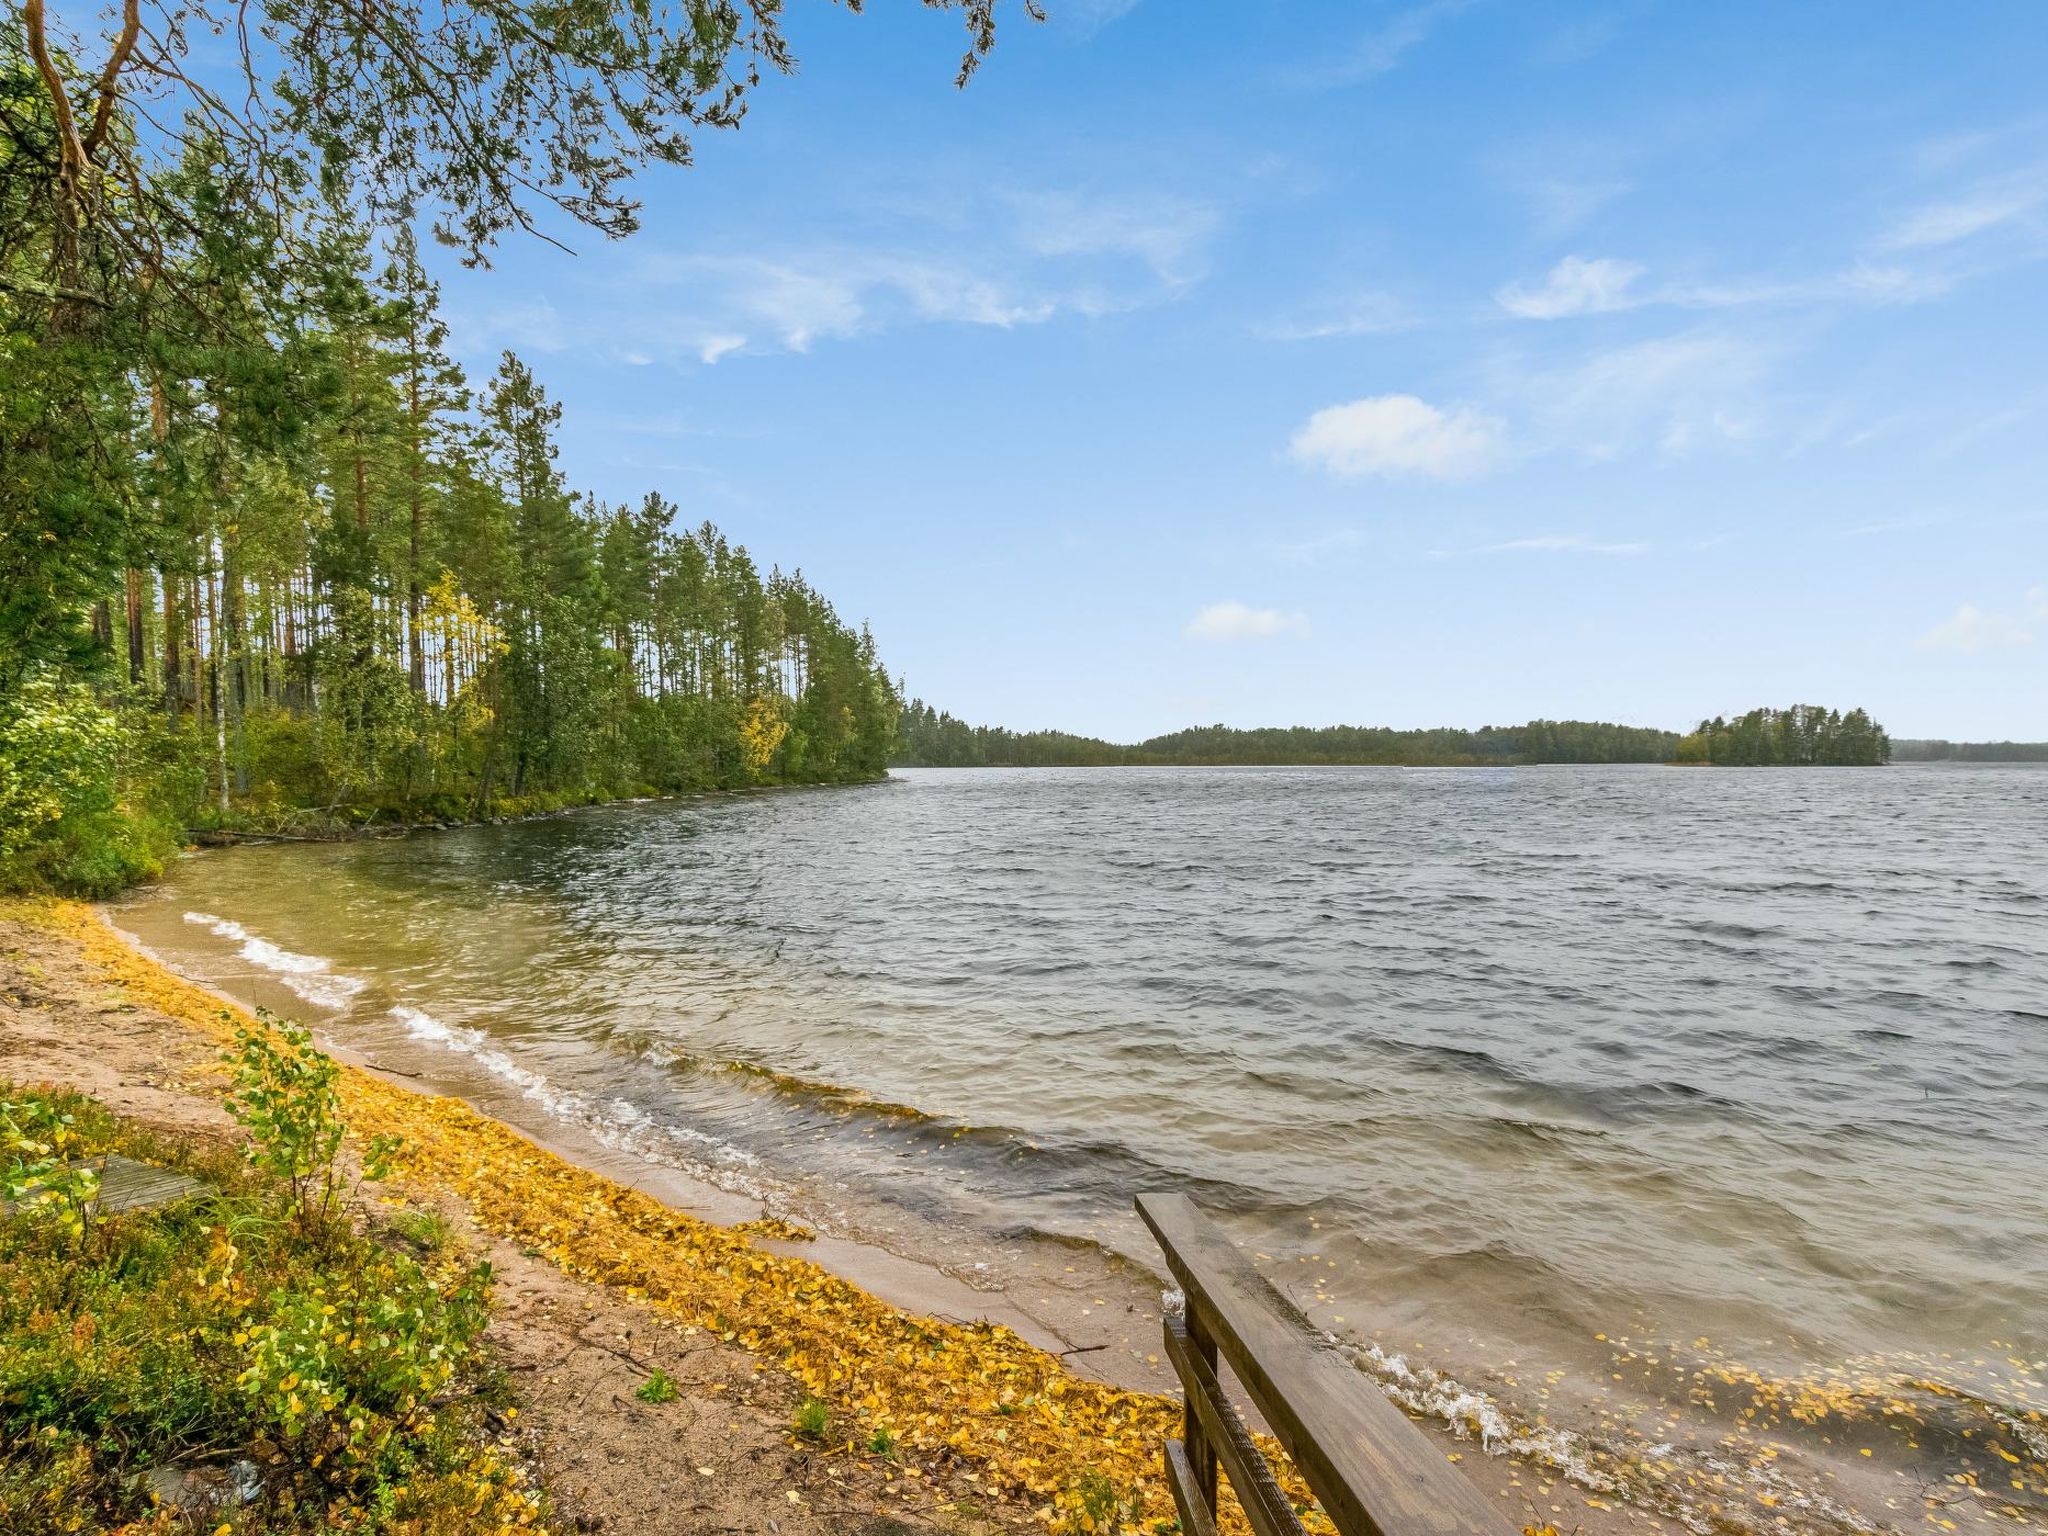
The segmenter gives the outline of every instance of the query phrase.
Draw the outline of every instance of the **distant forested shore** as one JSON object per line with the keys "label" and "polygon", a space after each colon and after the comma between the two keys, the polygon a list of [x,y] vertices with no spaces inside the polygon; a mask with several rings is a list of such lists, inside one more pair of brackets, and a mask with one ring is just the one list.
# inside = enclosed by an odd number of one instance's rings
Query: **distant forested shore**
{"label": "distant forested shore", "polygon": [[1000,727],[972,726],[917,699],[904,708],[892,766],[1311,766],[1318,765],[1483,766],[1556,763],[1677,763],[1737,766],[1877,765],[1892,760],[1892,744],[1886,732],[1862,708],[1843,712],[1813,705],[1754,710],[1732,720],[1717,716],[1688,733],[1604,722],[1533,720],[1520,725],[1402,730],[1359,726],[1240,728],[1218,725],[1193,727],[1128,745],[1051,730],[1019,732]]}
{"label": "distant forested shore", "polygon": [[1893,762],[2048,762],[2048,742],[1956,742],[1940,739],[1901,739],[1893,743]]}

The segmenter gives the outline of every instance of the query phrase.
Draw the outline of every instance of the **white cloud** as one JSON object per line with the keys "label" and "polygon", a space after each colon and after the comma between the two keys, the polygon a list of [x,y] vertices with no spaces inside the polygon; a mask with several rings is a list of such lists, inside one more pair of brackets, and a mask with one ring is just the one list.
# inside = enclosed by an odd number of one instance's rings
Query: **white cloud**
{"label": "white cloud", "polygon": [[1190,639],[1224,642],[1271,638],[1289,632],[1306,631],[1307,618],[1300,613],[1288,614],[1276,609],[1254,608],[1237,601],[1223,601],[1205,607],[1184,627],[1184,635]]}
{"label": "white cloud", "polygon": [[649,341],[664,334],[708,365],[749,345],[757,336],[771,346],[802,353],[818,341],[861,335],[901,320],[1008,327],[1041,322],[1071,303],[1059,296],[1032,292],[1022,285],[984,276],[975,263],[955,258],[823,250],[776,257],[651,254],[640,266],[642,295],[667,287],[689,289],[690,309],[677,313],[648,304],[631,321]]}
{"label": "white cloud", "polygon": [[1497,419],[1471,408],[1439,409],[1410,394],[1368,397],[1316,411],[1291,439],[1289,452],[1294,459],[1343,477],[1412,475],[1440,479],[1466,478],[1487,471],[1501,456],[1502,425]]}
{"label": "white cloud", "polygon": [[1907,214],[1889,233],[1884,243],[1895,249],[1920,249],[1944,247],[1973,238],[2032,213],[2048,201],[2048,166],[2037,165],[1982,180],[1956,196],[1926,203]]}
{"label": "white cloud", "polygon": [[2026,593],[2020,611],[1987,610],[1970,603],[1961,604],[1951,617],[1919,636],[1920,648],[1970,654],[2028,645],[2034,640],[2037,627],[2048,622],[2048,587],[2035,587]]}
{"label": "white cloud", "polygon": [[1428,0],[1424,3],[1397,14],[1380,27],[1360,38],[1347,55],[1323,68],[1308,72],[1308,83],[1322,85],[1340,85],[1372,79],[1393,71],[1411,50],[1425,41],[1441,22],[1468,8],[1475,0]]}
{"label": "white cloud", "polygon": [[1542,286],[1535,288],[1513,283],[1497,291],[1496,300],[1505,309],[1521,318],[1543,320],[1616,311],[1643,302],[1628,291],[1645,269],[1637,263],[1609,258],[1591,259],[1568,255],[1551,270]]}
{"label": "white cloud", "polygon": [[1059,191],[1012,194],[1010,200],[1020,216],[1018,243],[1037,256],[1057,258],[1108,256],[1134,259],[1149,267],[1160,280],[1178,288],[1200,277],[1204,250],[1220,223],[1219,211],[1207,203],[1180,197],[1134,193],[1103,195]]}
{"label": "white cloud", "polygon": [[1209,202],[1143,189],[1110,193],[983,188],[941,208],[906,208],[893,218],[885,242],[866,246],[853,242],[735,251],[641,249],[633,269],[633,283],[614,298],[615,323],[642,343],[711,364],[736,352],[807,351],[820,341],[841,340],[918,322],[1009,328],[1040,324],[1062,315],[1095,316],[1171,300],[1202,279],[1209,242],[1223,223],[1223,212]]}
{"label": "white cloud", "polygon": [[1773,355],[1772,344],[1721,329],[1698,329],[1602,350],[1560,368],[1532,368],[1514,354],[1494,360],[1495,392],[1524,402],[1543,445],[1577,451],[1595,459],[1611,459],[1634,447],[1654,446],[1669,454],[1683,454],[1705,443],[1746,440],[1778,424],[1779,405],[1762,393],[1761,384]]}
{"label": "white cloud", "polygon": [[1069,27],[1084,38],[1089,38],[1137,7],[1141,0],[1062,0],[1061,4],[1049,10],[1048,15],[1054,24]]}

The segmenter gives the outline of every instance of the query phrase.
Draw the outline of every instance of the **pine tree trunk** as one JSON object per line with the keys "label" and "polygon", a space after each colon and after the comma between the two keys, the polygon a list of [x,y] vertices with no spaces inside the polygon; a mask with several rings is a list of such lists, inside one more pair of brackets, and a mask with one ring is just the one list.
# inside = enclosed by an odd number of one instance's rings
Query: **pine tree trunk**
{"label": "pine tree trunk", "polygon": [[139,688],[144,680],[146,662],[143,623],[143,572],[132,567],[126,571],[125,599],[126,637],[129,679],[131,687]]}

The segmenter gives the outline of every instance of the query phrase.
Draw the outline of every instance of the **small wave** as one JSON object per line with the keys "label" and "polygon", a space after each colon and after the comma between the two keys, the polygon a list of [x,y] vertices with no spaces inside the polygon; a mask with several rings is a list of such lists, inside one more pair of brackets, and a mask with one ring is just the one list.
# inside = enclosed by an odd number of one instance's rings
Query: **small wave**
{"label": "small wave", "polygon": [[491,1075],[513,1086],[556,1121],[577,1127],[608,1148],[672,1166],[723,1189],[767,1202],[770,1194],[759,1175],[760,1161],[750,1152],[688,1127],[663,1124],[631,1101],[615,1097],[601,1103],[550,1081],[546,1076],[518,1063],[481,1029],[447,1024],[422,1010],[399,1004],[390,1013],[416,1041],[441,1047],[468,1057]]}
{"label": "small wave", "polygon": [[1730,921],[1699,920],[1684,922],[1679,925],[1698,933],[1734,939],[1752,940],[1782,933],[1784,928],[1777,926],[1756,926]]}
{"label": "small wave", "polygon": [[184,920],[238,944],[241,957],[259,968],[276,975],[287,988],[306,1002],[336,1011],[346,1008],[368,985],[363,979],[334,972],[326,958],[295,953],[253,934],[238,923],[209,913],[186,911]]}
{"label": "small wave", "polygon": [[1375,1381],[1389,1398],[1412,1414],[1441,1423],[1458,1439],[1476,1439],[1485,1453],[1542,1464],[1589,1491],[1655,1508],[1698,1536],[1718,1536],[1766,1528],[1735,1515],[1720,1495],[1740,1489],[1747,1500],[1762,1494],[1762,1504],[1802,1511],[1810,1528],[1870,1536],[1883,1528],[1840,1500],[1802,1480],[1772,1455],[1741,1459],[1731,1453],[1733,1447],[1685,1447],[1624,1433],[1620,1438],[1554,1426],[1541,1414],[1527,1419],[1487,1392],[1465,1385],[1446,1372],[1414,1364],[1374,1343],[1361,1345],[1326,1333],[1322,1338]]}

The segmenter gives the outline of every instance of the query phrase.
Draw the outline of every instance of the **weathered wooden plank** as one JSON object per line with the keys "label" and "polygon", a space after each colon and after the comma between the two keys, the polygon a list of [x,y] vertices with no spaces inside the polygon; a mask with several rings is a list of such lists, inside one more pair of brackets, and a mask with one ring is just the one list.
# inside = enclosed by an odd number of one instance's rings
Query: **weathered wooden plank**
{"label": "weathered wooden plank", "polygon": [[209,1186],[192,1176],[147,1164],[116,1154],[98,1160],[100,1177],[97,1205],[103,1213],[164,1206],[207,1191]]}
{"label": "weathered wooden plank", "polygon": [[[115,1153],[90,1159],[84,1165],[100,1176],[93,1209],[103,1214],[165,1206],[209,1190],[210,1186],[189,1175],[149,1165]],[[14,1203],[0,1201],[0,1210],[13,1211]]]}
{"label": "weathered wooden plank", "polygon": [[1264,1281],[1217,1227],[1182,1194],[1145,1194],[1136,1201],[1139,1213],[1158,1239],[1175,1280],[1270,1426],[1343,1536],[1511,1536],[1511,1527],[1409,1419],[1325,1341],[1311,1323]]}
{"label": "weathered wooden plank", "polygon": [[1170,1316],[1164,1319],[1167,1353],[1182,1381],[1187,1404],[1199,1418],[1206,1440],[1227,1474],[1239,1504],[1258,1536],[1303,1536],[1303,1528],[1266,1459],[1221,1388],[1219,1380],[1192,1346],[1183,1320]]}
{"label": "weathered wooden plank", "polygon": [[1165,1448],[1165,1456],[1167,1480],[1179,1514],[1181,1530],[1185,1536],[1215,1536],[1215,1526],[1210,1506],[1203,1501],[1182,1442],[1167,1440]]}

